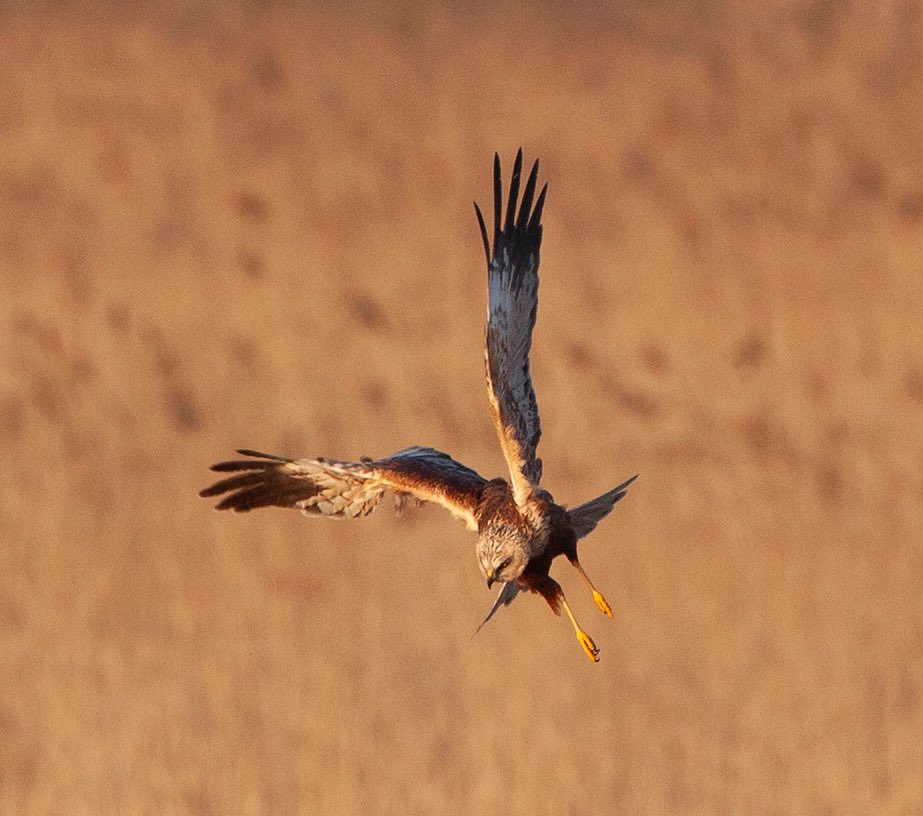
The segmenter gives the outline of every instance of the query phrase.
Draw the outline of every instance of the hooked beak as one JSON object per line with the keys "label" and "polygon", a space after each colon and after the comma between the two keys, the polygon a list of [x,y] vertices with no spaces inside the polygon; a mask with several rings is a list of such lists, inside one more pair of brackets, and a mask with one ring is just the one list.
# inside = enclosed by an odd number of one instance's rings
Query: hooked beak
{"label": "hooked beak", "polygon": [[487,586],[489,590],[497,579],[495,572],[492,569],[487,572],[486,576],[487,580]]}

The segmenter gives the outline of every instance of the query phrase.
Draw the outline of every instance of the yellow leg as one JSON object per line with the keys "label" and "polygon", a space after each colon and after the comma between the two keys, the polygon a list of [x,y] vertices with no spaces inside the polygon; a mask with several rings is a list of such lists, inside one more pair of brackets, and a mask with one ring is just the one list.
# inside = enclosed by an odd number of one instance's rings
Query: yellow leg
{"label": "yellow leg", "polygon": [[578,640],[590,660],[597,663],[599,650],[590,636],[580,628],[563,594],[560,597],[561,605],[569,618],[574,628]]}
{"label": "yellow leg", "polygon": [[606,616],[611,618],[613,615],[611,608],[602,594],[598,592],[579,562],[575,559],[572,563],[590,589],[592,593],[595,604]]}

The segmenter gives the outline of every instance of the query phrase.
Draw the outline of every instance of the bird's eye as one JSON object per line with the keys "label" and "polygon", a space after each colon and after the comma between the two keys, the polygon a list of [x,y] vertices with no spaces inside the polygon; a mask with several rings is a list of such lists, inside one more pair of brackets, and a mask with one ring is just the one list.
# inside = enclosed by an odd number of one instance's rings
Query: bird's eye
{"label": "bird's eye", "polygon": [[502,562],[497,569],[497,574],[502,573],[510,564],[513,558],[508,558]]}

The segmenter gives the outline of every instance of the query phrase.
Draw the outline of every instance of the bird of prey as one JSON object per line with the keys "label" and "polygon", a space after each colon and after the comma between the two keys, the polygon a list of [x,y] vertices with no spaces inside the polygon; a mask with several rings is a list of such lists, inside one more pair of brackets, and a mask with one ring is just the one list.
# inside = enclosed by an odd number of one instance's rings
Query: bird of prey
{"label": "bird of prey", "polygon": [[493,170],[493,246],[479,205],[474,205],[487,260],[488,298],[485,362],[489,408],[511,478],[488,480],[437,449],[415,446],[377,460],[364,457],[357,462],[320,458],[293,459],[244,449],[237,452],[246,458],[214,464],[212,471],[232,474],[200,492],[201,497],[224,496],[215,507],[242,512],[265,506],[295,507],[307,514],[348,519],[370,513],[387,490],[395,494],[399,506],[409,499],[440,504],[477,534],[476,557],[489,589],[497,581],[503,586],[482,627],[500,607],[508,605],[525,589],[542,596],[557,616],[564,610],[587,657],[596,663],[599,651],[591,637],[578,624],[559,584],[548,573],[554,558],[564,554],[588,586],[598,609],[611,618],[612,609],[581,567],[576,542],[591,532],[625,494],[634,477],[592,500],[570,509],[555,503],[550,493],[541,486],[542,464],[536,453],[541,433],[539,415],[530,372],[529,354],[537,307],[539,257],[547,182],[535,199],[539,162],[535,161],[519,201],[522,161],[520,148],[513,169],[504,216],[500,158],[495,154]]}

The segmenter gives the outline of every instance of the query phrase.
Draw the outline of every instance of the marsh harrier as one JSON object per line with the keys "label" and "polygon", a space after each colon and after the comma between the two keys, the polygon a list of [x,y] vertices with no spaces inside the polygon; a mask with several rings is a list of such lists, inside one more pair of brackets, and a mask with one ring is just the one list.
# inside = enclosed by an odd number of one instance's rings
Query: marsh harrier
{"label": "marsh harrier", "polygon": [[535,161],[519,201],[523,151],[516,155],[504,217],[499,155],[494,160],[493,247],[479,206],[475,209],[487,260],[488,278],[488,310],[485,363],[489,407],[511,478],[487,479],[440,451],[427,447],[411,447],[381,459],[352,462],[326,458],[294,459],[245,450],[237,452],[248,458],[215,464],[212,471],[234,473],[199,493],[205,498],[225,494],[216,509],[242,511],[267,506],[293,507],[313,515],[347,519],[371,513],[387,490],[395,494],[400,504],[409,497],[441,505],[478,534],[476,556],[489,589],[496,581],[503,585],[484,623],[525,589],[541,595],[556,614],[565,611],[588,658],[598,661],[598,649],[589,635],[579,626],[558,583],[548,573],[554,558],[564,554],[591,590],[596,606],[610,618],[613,612],[601,593],[596,590],[577,558],[577,541],[590,533],[624,495],[635,476],[591,501],[568,510],[555,503],[550,493],[541,486],[542,462],[535,454],[541,433],[537,404],[530,373],[529,354],[537,306],[539,253],[542,236],[541,218],[548,184],[535,196],[539,165]]}

